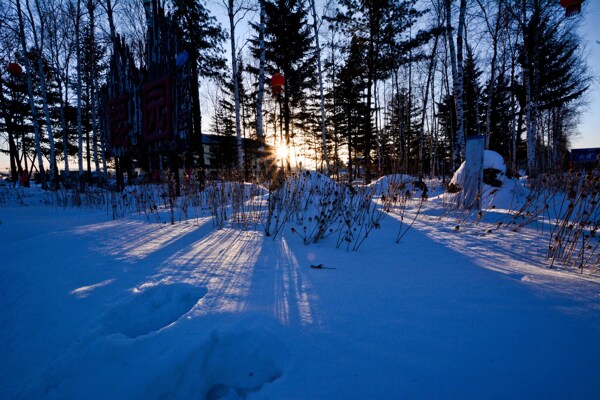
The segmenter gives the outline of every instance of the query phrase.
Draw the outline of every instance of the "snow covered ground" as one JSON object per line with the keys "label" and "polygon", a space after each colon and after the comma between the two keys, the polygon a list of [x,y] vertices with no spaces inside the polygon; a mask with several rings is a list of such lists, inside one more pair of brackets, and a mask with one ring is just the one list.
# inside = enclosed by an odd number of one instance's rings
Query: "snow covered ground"
{"label": "snow covered ground", "polygon": [[[208,215],[171,224],[151,222],[136,212],[116,220],[104,209],[50,207],[41,203],[45,195],[36,189],[26,189],[22,205],[6,194],[0,210],[0,398],[5,399],[550,399],[597,399],[600,387],[600,277],[546,268],[547,237],[535,225],[518,231],[494,229],[500,210],[489,211],[480,221],[471,222],[440,216],[441,198],[427,201],[411,230],[396,244],[401,214],[392,210],[357,251],[348,251],[331,237],[308,245],[287,226],[275,238],[265,236],[261,227],[241,229],[228,223],[218,230]],[[402,224],[405,229],[417,208],[413,199]],[[309,268],[320,263],[327,269]]]}

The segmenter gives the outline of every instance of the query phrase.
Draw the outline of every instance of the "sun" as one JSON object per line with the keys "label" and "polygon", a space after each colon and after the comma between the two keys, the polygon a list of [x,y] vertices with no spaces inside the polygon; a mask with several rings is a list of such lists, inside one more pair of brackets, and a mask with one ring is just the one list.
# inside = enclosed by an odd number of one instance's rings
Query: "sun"
{"label": "sun", "polygon": [[276,154],[278,159],[284,159],[288,157],[289,152],[287,146],[283,144],[281,144],[277,146],[276,150]]}

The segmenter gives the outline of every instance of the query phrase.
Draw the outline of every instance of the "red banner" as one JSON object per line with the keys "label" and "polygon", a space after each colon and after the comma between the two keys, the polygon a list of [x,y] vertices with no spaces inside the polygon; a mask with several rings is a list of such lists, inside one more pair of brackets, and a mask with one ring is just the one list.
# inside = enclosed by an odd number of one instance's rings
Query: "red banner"
{"label": "red banner", "polygon": [[129,121],[128,109],[129,97],[128,93],[124,93],[107,101],[109,127],[110,133],[110,146],[113,148],[127,147],[129,143],[129,133],[131,129],[131,125]]}
{"label": "red banner", "polygon": [[170,78],[166,76],[144,85],[142,94],[143,126],[144,138],[145,142],[154,142],[162,140],[168,140],[172,138],[172,122],[171,95]]}

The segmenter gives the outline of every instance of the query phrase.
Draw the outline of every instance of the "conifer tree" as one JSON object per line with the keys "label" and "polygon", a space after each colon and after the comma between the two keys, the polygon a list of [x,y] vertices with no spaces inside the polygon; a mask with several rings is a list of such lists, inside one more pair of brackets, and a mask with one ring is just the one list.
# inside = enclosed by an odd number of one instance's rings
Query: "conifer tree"
{"label": "conifer tree", "polygon": [[219,77],[225,67],[225,60],[222,56],[223,52],[222,45],[225,39],[225,35],[221,27],[216,20],[199,0],[172,0],[173,6],[173,17],[178,27],[179,36],[190,56],[191,64],[191,76],[192,118],[193,133],[191,141],[191,145],[196,151],[199,157],[199,167],[204,169],[204,152],[202,144],[202,130],[199,85],[199,80],[204,77],[213,78]]}
{"label": "conifer tree", "polygon": [[351,41],[350,46],[344,66],[340,69],[335,83],[334,94],[337,104],[336,115],[337,128],[345,138],[348,155],[348,170],[350,182],[354,179],[355,160],[357,159],[357,152],[361,144],[364,144],[365,138],[365,128],[364,123],[369,120],[367,117],[368,110],[364,103],[364,92],[367,86],[366,73],[366,67],[363,62],[367,50],[365,44],[360,37],[354,36]]}
{"label": "conifer tree", "polygon": [[[284,134],[285,145],[289,147],[291,143],[293,111],[306,100],[307,90],[315,86],[315,76],[314,72],[315,58],[312,46],[312,39],[307,17],[307,11],[300,0],[275,0],[264,2],[265,16],[265,47],[266,71],[271,75],[278,71],[285,77],[285,88],[281,97],[281,108],[283,116]],[[252,52],[256,58],[260,58],[260,50],[257,39],[254,39]],[[254,28],[259,34],[259,27],[254,24]],[[288,156],[287,169],[291,169]]]}
{"label": "conifer tree", "polygon": [[481,88],[479,80],[482,74],[481,70],[477,67],[475,58],[470,47],[467,45],[467,53],[464,61],[463,74],[463,94],[464,100],[463,104],[464,116],[464,130],[467,137],[472,136],[481,135],[483,123],[481,112],[485,109],[482,101]]}

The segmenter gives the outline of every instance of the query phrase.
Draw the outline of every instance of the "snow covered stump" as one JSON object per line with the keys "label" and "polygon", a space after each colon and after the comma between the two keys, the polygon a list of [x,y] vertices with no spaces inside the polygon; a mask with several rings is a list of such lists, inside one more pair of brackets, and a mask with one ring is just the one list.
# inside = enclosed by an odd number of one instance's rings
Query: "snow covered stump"
{"label": "snow covered stump", "polygon": [[481,209],[481,192],[483,176],[484,150],[485,138],[481,136],[467,138],[466,147],[466,159],[457,172],[450,183],[458,187],[462,190],[459,196],[459,207],[465,209]]}
{"label": "snow covered stump", "polygon": [[[508,201],[505,207],[510,207],[510,203],[514,198],[514,182],[507,185],[506,172],[506,166],[503,157],[494,151],[486,150],[483,153],[483,160],[482,169],[480,174],[481,178],[479,182],[479,191],[474,193],[471,197],[479,201],[478,209],[489,207],[498,192],[496,189],[503,187],[505,192],[507,197],[504,201]],[[448,193],[456,193],[456,205],[461,208],[476,208],[463,206],[470,204],[468,198],[468,191],[473,191],[468,176],[467,167],[468,161],[465,161],[455,173],[448,187]],[[479,197],[476,196],[479,192]]]}

